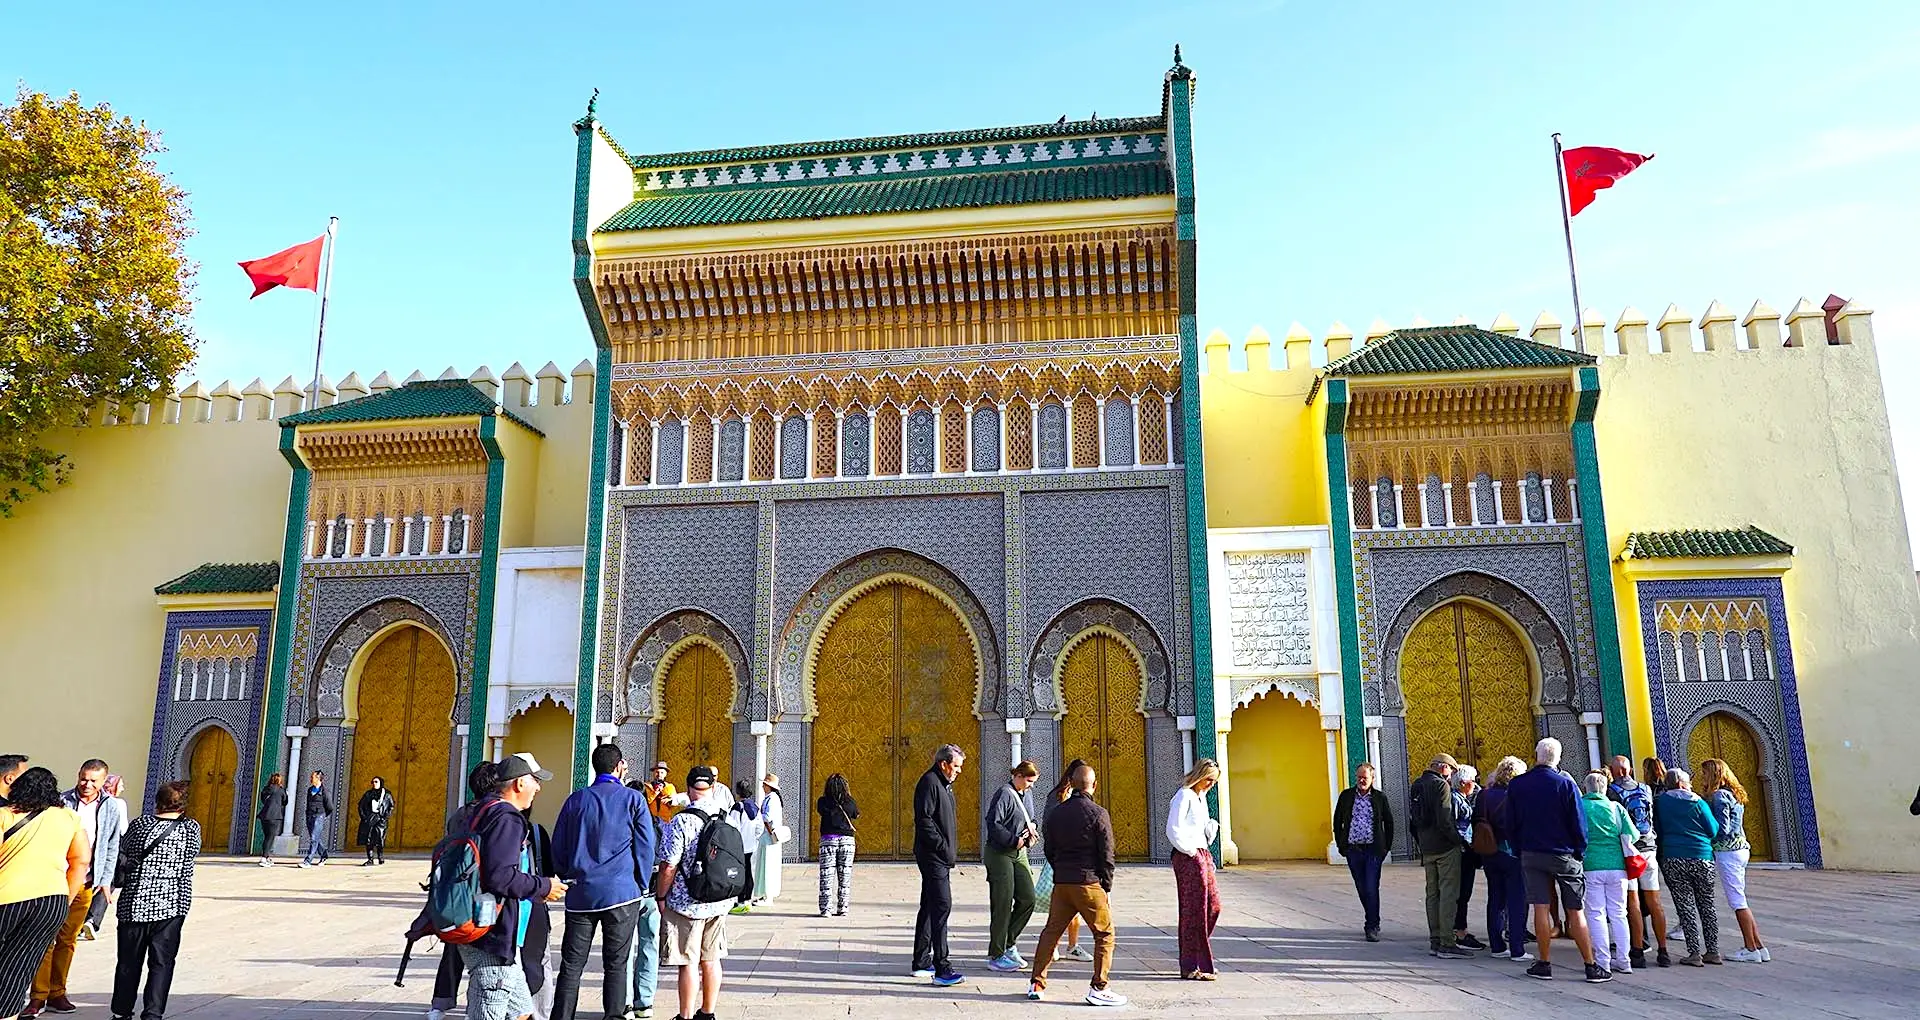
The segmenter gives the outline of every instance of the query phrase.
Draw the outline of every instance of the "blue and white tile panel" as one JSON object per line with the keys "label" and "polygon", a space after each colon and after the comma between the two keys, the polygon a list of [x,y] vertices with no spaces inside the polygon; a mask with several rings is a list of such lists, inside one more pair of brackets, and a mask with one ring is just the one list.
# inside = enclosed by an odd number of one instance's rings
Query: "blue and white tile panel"
{"label": "blue and white tile panel", "polygon": [[910,176],[1029,169],[1066,165],[1080,166],[1113,163],[1159,161],[1166,157],[1166,137],[1163,131],[930,149],[910,149],[784,160],[742,162],[652,170],[639,178],[638,194],[690,190],[723,190],[763,186],[784,186],[825,181],[891,180]]}

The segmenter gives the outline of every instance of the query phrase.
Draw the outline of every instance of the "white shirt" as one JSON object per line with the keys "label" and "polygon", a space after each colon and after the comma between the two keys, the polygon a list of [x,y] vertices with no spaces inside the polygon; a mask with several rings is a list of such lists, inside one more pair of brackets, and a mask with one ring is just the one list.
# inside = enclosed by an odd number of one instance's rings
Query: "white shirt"
{"label": "white shirt", "polygon": [[92,802],[81,802],[76,810],[80,816],[87,838],[87,844],[90,850],[98,845],[98,815],[105,796],[96,796]]}
{"label": "white shirt", "polygon": [[1178,852],[1192,856],[1211,845],[1218,830],[1218,823],[1210,818],[1205,797],[1190,788],[1181,788],[1171,801],[1167,825],[1167,834],[1172,847]]}
{"label": "white shirt", "polygon": [[768,842],[774,842],[772,835],[773,831],[782,825],[784,820],[784,812],[781,798],[779,794],[770,792],[761,797],[760,808],[764,824],[768,834],[767,838]]}

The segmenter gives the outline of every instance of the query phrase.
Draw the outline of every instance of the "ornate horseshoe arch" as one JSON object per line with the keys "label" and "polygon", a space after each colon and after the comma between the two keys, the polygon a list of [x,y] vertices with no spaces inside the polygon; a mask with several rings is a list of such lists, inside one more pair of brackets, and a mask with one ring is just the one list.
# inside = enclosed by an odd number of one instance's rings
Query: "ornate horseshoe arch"
{"label": "ornate horseshoe arch", "polygon": [[616,720],[656,721],[661,708],[661,685],[674,660],[695,644],[705,644],[717,650],[730,668],[734,690],[730,715],[736,720],[756,718],[765,708],[765,695],[751,681],[752,675],[741,643],[727,626],[707,612],[686,607],[666,613],[643,631],[630,653],[620,692],[624,705],[616,705]]}
{"label": "ornate horseshoe arch", "polygon": [[1381,669],[1384,715],[1404,716],[1406,703],[1400,687],[1398,666],[1403,642],[1416,623],[1444,603],[1465,598],[1485,603],[1507,615],[1521,629],[1539,681],[1537,708],[1542,712],[1580,712],[1582,708],[1570,652],[1571,644],[1543,609],[1531,597],[1504,580],[1474,571],[1463,571],[1436,580],[1409,599],[1384,636]]}
{"label": "ornate horseshoe arch", "polygon": [[[1056,616],[1044,629],[1031,657],[1026,692],[1009,692],[1006,709],[1008,717],[1042,713],[1057,716],[1061,715],[1060,672],[1073,648],[1099,632],[1116,638],[1128,649],[1142,672],[1142,700],[1138,707],[1144,714],[1172,712],[1171,668],[1162,643],[1152,627],[1133,609],[1111,599],[1094,599],[1073,605]],[[1014,694],[1025,694],[1026,704],[1016,706]]]}
{"label": "ornate horseshoe arch", "polygon": [[797,604],[782,634],[774,687],[776,713],[781,716],[796,715],[811,721],[815,713],[812,670],[822,641],[837,616],[861,596],[888,583],[905,583],[938,599],[960,619],[972,643],[976,662],[974,710],[977,717],[998,713],[1004,687],[1000,651],[990,619],[969,589],[954,575],[930,560],[901,550],[886,550],[862,555],[829,571]]}
{"label": "ornate horseshoe arch", "polygon": [[456,681],[456,717],[464,718],[468,687],[464,680],[467,668],[450,638],[448,629],[429,610],[406,598],[397,596],[380,600],[359,611],[341,624],[325,645],[308,688],[308,720],[316,724],[343,723],[347,713],[347,685],[355,665],[377,638],[399,624],[410,623],[429,631],[448,653],[454,665]]}

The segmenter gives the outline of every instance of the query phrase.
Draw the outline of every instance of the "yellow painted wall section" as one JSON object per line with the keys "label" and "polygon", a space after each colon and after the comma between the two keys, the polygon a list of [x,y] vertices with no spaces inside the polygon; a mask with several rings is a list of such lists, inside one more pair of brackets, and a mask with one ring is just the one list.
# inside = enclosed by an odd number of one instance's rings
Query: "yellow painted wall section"
{"label": "yellow painted wall section", "polygon": [[572,790],[571,757],[573,717],[571,711],[548,700],[515,716],[509,722],[504,744],[507,755],[530,751],[541,766],[554,774],[553,780],[544,784],[532,808],[532,818],[551,829],[562,805]]}
{"label": "yellow painted wall section", "polygon": [[1304,401],[1314,382],[1315,370],[1309,365],[1305,333],[1290,334],[1283,359],[1275,364],[1268,335],[1256,329],[1245,344],[1247,369],[1238,371],[1231,369],[1229,340],[1217,331],[1206,340],[1205,371],[1200,377],[1208,525],[1217,528],[1324,524],[1328,522],[1321,416]]}
{"label": "yellow painted wall section", "polygon": [[540,547],[581,545],[584,541],[593,420],[593,374],[572,376],[570,392],[563,395],[560,378],[541,380],[536,403],[526,406],[510,400],[505,406],[543,431],[534,484],[534,517],[528,545]]}
{"label": "yellow painted wall section", "polygon": [[1325,860],[1332,829],[1325,739],[1317,709],[1273,692],[1234,712],[1229,740],[1229,782],[1232,792],[1232,835],[1242,861],[1301,859]]}
{"label": "yellow painted wall section", "polygon": [[[1842,345],[1783,346],[1778,313],[1756,308],[1748,325],[1748,349],[1733,349],[1733,318],[1716,305],[1702,321],[1722,349],[1695,352],[1684,313],[1670,312],[1674,351],[1647,354],[1645,326],[1621,326],[1630,353],[1601,358],[1602,396],[1595,425],[1611,547],[1617,557],[1631,531],[1759,526],[1797,547],[1783,582],[1825,864],[1830,867],[1920,871],[1920,844],[1903,809],[1913,793],[1912,734],[1920,728],[1920,704],[1910,697],[1920,652],[1920,592],[1903,515],[1873,339],[1864,314],[1841,318]],[[1637,611],[1622,597],[1621,635],[1630,691],[1645,689]],[[1817,311],[1805,306],[1813,318],[1802,320],[1801,332],[1822,330]],[[1636,694],[1636,727],[1651,720]],[[1649,741],[1636,732],[1636,749]]]}
{"label": "yellow painted wall section", "polygon": [[502,548],[515,548],[531,545],[537,516],[536,497],[538,489],[539,463],[544,451],[544,443],[541,437],[502,416],[496,422],[496,440],[504,457],[505,467],[499,541]]}
{"label": "yellow painted wall section", "polygon": [[33,498],[0,523],[0,562],[7,563],[8,579],[0,588],[0,645],[7,653],[5,749],[53,769],[63,784],[70,784],[81,761],[100,756],[125,780],[130,806],[144,794],[164,621],[153,587],[208,562],[259,562],[279,560],[291,470],[278,452],[279,426],[272,420],[111,426],[55,430],[45,440],[75,465],[71,483]]}

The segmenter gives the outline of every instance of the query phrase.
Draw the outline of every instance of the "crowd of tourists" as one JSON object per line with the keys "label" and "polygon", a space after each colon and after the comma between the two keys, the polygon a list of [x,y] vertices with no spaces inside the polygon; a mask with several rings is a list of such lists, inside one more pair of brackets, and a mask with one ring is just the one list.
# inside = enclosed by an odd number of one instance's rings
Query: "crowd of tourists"
{"label": "crowd of tourists", "polygon": [[[1745,893],[1750,847],[1743,830],[1748,793],[1724,759],[1701,761],[1698,794],[1693,776],[1648,757],[1637,780],[1626,756],[1579,779],[1559,769],[1563,746],[1553,737],[1537,742],[1532,767],[1513,755],[1500,760],[1482,787],[1475,768],[1436,754],[1409,791],[1408,824],[1424,873],[1429,955],[1444,959],[1472,958],[1479,952],[1528,964],[1527,976],[1552,980],[1552,941],[1570,938],[1582,961],[1585,981],[1599,983],[1646,968],[1651,947],[1654,967],[1720,965],[1727,961],[1761,963],[1771,960]],[[1336,804],[1333,822],[1336,846],[1347,862],[1362,907],[1364,939],[1380,941],[1379,870],[1394,845],[1394,816],[1373,764],[1362,764]],[[1715,879],[1742,933],[1742,948],[1723,955],[1720,944]],[[1469,908],[1476,872],[1486,875],[1485,943],[1469,931]],[[1668,921],[1659,891],[1664,883],[1672,894],[1686,951],[1677,961],[1670,952]]]}

